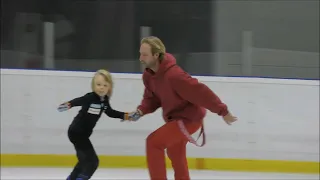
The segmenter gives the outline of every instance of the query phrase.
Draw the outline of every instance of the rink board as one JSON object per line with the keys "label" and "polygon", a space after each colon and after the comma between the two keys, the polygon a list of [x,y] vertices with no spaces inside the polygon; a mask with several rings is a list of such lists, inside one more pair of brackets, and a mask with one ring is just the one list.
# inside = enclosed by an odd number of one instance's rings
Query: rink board
{"label": "rink board", "polygon": [[[319,162],[308,162],[290,161],[268,160],[233,159],[202,158],[188,158],[189,168],[193,170],[205,170],[228,171],[262,172],[294,173],[319,174],[320,169]],[[75,155],[39,155],[5,154],[1,154],[1,167],[72,167],[76,164],[76,159]],[[100,161],[99,168],[146,168],[146,158],[143,156],[99,156]],[[169,159],[167,157],[167,168],[172,168],[171,164]]]}
{"label": "rink board", "polygon": [[[307,173],[319,173],[319,81],[254,78],[216,77],[196,77],[219,95],[229,108],[240,120],[229,127],[215,114],[208,112],[205,121],[205,126],[207,142],[202,149],[188,143],[187,150],[190,169],[204,169],[237,171]],[[72,167],[75,163],[74,149],[68,139],[67,132],[68,126],[80,108],[74,108],[66,112],[59,113],[56,109],[59,104],[67,100],[83,95],[89,91],[91,79],[93,72],[46,71],[36,70],[17,70],[1,69],[1,166],[25,166]],[[148,135],[164,123],[161,116],[161,109],[154,113],[146,116],[137,122],[129,123],[122,123],[118,120],[109,118],[103,115],[99,121],[91,138],[93,144],[100,157],[100,167],[111,168],[146,168],[145,151],[145,140]],[[113,108],[125,111],[132,111],[140,103],[143,91],[143,85],[140,74],[113,74],[115,85],[111,102]]]}

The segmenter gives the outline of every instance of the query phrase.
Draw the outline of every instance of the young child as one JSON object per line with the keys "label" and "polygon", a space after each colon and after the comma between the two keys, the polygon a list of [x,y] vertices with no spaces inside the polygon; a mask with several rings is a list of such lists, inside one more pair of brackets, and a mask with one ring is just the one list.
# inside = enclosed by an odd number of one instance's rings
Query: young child
{"label": "young child", "polygon": [[112,94],[113,84],[112,75],[107,71],[102,69],[97,71],[92,79],[92,92],[90,92],[81,97],[76,98],[60,105],[57,109],[61,112],[77,106],[81,106],[81,109],[69,127],[68,131],[68,135],[69,139],[75,147],[78,162],[69,176],[66,180],[86,180],[90,179],[98,167],[99,161],[98,157],[91,142],[89,138],[90,137],[97,122],[103,113],[112,118],[118,118],[124,120],[130,120],[136,114],[132,113],[121,112],[115,110],[110,106],[109,99]]}

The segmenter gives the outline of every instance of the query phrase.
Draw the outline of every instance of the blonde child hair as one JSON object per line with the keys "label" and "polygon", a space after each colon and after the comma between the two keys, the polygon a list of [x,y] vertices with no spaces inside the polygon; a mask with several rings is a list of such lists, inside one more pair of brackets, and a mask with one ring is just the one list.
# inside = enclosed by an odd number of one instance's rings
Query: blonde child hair
{"label": "blonde child hair", "polygon": [[93,92],[94,90],[94,81],[97,74],[98,76],[98,74],[103,76],[105,81],[109,83],[111,87],[110,88],[108,94],[107,92],[108,97],[111,97],[113,90],[113,81],[112,76],[110,72],[104,69],[99,69],[99,70],[95,72],[95,74],[92,79],[91,84],[91,88]]}

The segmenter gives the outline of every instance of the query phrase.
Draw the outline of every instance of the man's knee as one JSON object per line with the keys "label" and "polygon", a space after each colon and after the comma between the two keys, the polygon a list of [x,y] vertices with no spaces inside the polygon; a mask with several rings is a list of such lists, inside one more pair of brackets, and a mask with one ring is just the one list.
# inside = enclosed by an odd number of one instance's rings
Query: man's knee
{"label": "man's knee", "polygon": [[151,134],[147,136],[146,141],[146,147],[148,147],[153,146],[155,142],[154,143],[153,133],[151,133]]}
{"label": "man's knee", "polygon": [[154,147],[164,149],[165,147],[164,143],[163,142],[164,140],[160,138],[164,138],[163,137],[159,137],[159,136],[160,135],[155,132],[151,133],[146,139],[146,146],[147,148]]}

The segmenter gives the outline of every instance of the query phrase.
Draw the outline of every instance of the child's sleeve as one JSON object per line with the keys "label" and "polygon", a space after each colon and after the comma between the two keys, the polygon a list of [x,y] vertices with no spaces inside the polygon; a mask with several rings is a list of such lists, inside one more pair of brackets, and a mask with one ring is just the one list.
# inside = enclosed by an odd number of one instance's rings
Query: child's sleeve
{"label": "child's sleeve", "polygon": [[108,98],[107,96],[105,109],[104,111],[107,116],[113,118],[125,119],[126,117],[126,115],[127,113],[115,110],[111,107],[109,100],[109,96]]}
{"label": "child's sleeve", "polygon": [[106,105],[105,111],[104,111],[107,116],[113,118],[125,119],[125,117],[126,113],[124,112],[118,111],[113,109],[110,105],[109,103],[107,107]]}
{"label": "child's sleeve", "polygon": [[89,93],[85,94],[85,95],[71,100],[66,103],[69,103],[70,104],[70,108],[71,107],[81,106],[89,102],[91,99],[92,98],[91,93]]}

